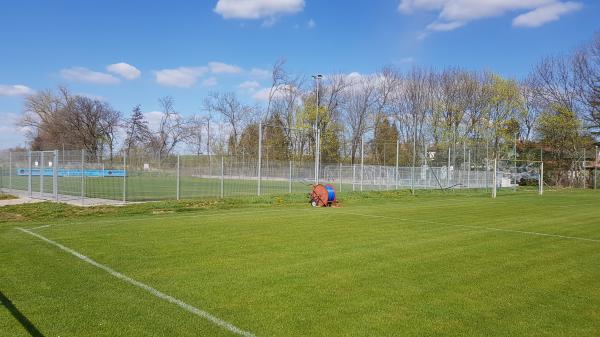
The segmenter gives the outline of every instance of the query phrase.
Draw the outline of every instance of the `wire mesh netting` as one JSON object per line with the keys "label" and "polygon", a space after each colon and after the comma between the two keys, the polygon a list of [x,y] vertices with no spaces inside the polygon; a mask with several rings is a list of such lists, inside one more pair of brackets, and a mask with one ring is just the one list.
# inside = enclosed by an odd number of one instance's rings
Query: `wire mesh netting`
{"label": "wire mesh netting", "polygon": [[[77,201],[83,204],[126,202],[194,198],[269,195],[292,193],[307,193],[316,182],[332,184],[339,192],[404,189],[492,189],[494,185],[501,190],[513,190],[518,188],[539,189],[542,173],[541,162],[535,152],[521,153],[508,159],[494,161],[489,159],[489,151],[478,146],[424,147],[417,151],[411,144],[391,143],[385,145],[385,151],[376,151],[362,143],[353,159],[349,156],[315,165],[315,149],[307,144],[292,144],[267,138],[278,134],[266,128],[261,146],[248,141],[237,149],[234,155],[169,155],[161,158],[151,153],[123,152],[108,156],[83,150],[57,151],[0,152],[0,186],[3,190],[35,198],[63,201]],[[573,187],[595,188],[598,184],[600,163],[594,150],[587,150],[586,154],[563,162],[547,153],[544,159],[543,186],[550,187],[557,181],[569,180]],[[559,165],[569,165],[566,170],[558,171]],[[322,159],[333,159],[322,154]]]}

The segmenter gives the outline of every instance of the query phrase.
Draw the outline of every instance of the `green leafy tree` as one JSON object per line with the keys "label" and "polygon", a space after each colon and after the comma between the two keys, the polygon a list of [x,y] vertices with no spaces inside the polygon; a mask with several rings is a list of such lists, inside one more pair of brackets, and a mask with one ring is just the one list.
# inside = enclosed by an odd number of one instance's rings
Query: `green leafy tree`
{"label": "green leafy tree", "polygon": [[545,156],[544,160],[547,176],[552,184],[561,185],[566,183],[568,171],[576,169],[574,164],[578,149],[587,145],[591,142],[591,138],[584,135],[581,132],[582,123],[577,117],[575,113],[563,105],[554,104],[550,106],[542,112],[539,118],[537,130],[540,141],[546,149],[550,149],[549,153],[545,152]]}
{"label": "green leafy tree", "polygon": [[371,143],[372,151],[374,158],[372,158],[373,162],[380,163],[384,165],[390,165],[395,163],[396,149],[396,144],[399,134],[396,125],[392,123],[383,115],[378,115],[375,120],[374,137]]}
{"label": "green leafy tree", "polygon": [[498,75],[493,74],[488,85],[488,89],[490,93],[489,103],[487,108],[488,134],[493,146],[494,156],[499,156],[499,154],[505,151],[509,151],[513,141],[515,133],[519,132],[520,128],[518,121],[518,117],[525,112],[524,104],[518,83],[513,80],[503,78]]}
{"label": "green leafy tree", "polygon": [[253,123],[247,125],[243,130],[241,134],[238,149],[238,151],[242,153],[242,155],[257,156],[258,152],[259,137],[259,126],[257,123]]}
{"label": "green leafy tree", "polygon": [[[340,160],[340,149],[341,145],[340,138],[341,128],[333,119],[330,113],[325,106],[320,106],[318,110],[318,118],[319,122],[318,126],[321,133],[321,163],[336,162]],[[310,152],[314,156],[315,151],[316,137],[314,130],[314,126],[317,118],[317,108],[314,99],[308,99],[300,111],[297,124],[299,128],[307,130],[307,140],[309,144]]]}

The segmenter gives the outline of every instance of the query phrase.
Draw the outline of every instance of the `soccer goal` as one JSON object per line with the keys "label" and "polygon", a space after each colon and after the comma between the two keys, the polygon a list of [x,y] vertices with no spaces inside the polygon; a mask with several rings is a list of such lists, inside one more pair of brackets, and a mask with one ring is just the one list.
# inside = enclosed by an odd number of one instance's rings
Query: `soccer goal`
{"label": "soccer goal", "polygon": [[544,165],[542,161],[530,160],[504,159],[498,159],[494,161],[494,169],[492,194],[492,198],[496,198],[498,191],[529,191],[543,195],[544,189]]}

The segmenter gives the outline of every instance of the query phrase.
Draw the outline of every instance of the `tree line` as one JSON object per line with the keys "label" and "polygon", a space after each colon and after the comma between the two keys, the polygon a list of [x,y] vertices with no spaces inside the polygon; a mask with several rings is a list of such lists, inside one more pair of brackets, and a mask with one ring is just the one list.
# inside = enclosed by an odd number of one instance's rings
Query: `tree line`
{"label": "tree line", "polygon": [[364,147],[371,163],[390,164],[395,158],[395,142],[402,144],[402,162],[415,163],[430,152],[445,153],[455,158],[459,145],[486,147],[486,157],[506,157],[517,141],[521,149],[533,144],[546,150],[564,170],[568,170],[569,161],[558,163],[563,158],[571,158],[580,148],[592,145],[600,129],[600,32],[587,43],[567,55],[549,56],[539,61],[525,78],[519,80],[506,78],[489,71],[473,71],[455,67],[439,70],[415,66],[404,72],[390,65],[373,74],[330,74],[317,84],[313,79],[287,72],[284,61],[277,61],[272,69],[266,104],[250,105],[243,102],[235,92],[211,92],[202,102],[203,110],[187,117],[177,111],[173,97],[159,98],[161,114],[159,123],[151,128],[139,105],[126,116],[103,101],[74,94],[65,88],[39,92],[26,98],[21,125],[28,127],[31,149],[84,149],[98,156],[111,157],[118,151],[164,158],[185,147],[195,154],[223,154],[241,156],[255,156],[258,150],[259,130],[262,130],[263,148],[272,159],[301,160],[314,158],[317,133],[321,139],[321,162],[357,162]]}

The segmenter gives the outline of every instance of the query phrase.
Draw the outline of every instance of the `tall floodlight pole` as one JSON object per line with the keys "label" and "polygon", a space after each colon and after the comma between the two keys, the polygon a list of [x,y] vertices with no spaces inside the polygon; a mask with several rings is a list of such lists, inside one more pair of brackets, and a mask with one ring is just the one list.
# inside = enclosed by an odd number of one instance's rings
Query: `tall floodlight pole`
{"label": "tall floodlight pole", "polygon": [[319,120],[319,116],[320,102],[319,98],[320,80],[324,77],[320,73],[312,76],[316,83],[316,107],[315,130],[315,184],[318,184],[319,180],[320,156],[320,139]]}

